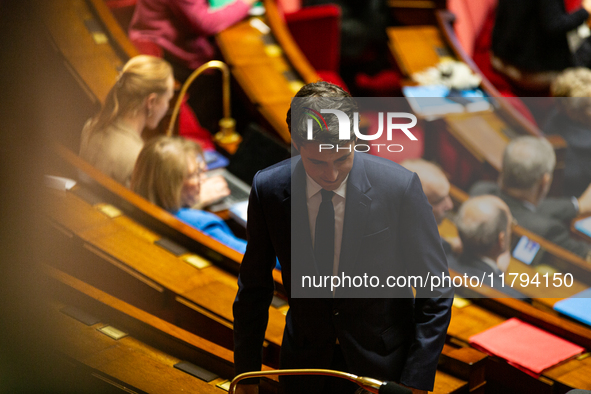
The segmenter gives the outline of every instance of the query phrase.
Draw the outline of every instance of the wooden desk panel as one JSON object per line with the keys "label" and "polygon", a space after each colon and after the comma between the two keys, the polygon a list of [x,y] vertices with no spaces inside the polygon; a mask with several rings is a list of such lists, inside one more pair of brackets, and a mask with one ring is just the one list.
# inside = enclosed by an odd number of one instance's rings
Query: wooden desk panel
{"label": "wooden desk panel", "polygon": [[447,333],[452,337],[457,338],[466,343],[468,343],[470,337],[505,321],[506,319],[500,316],[475,305],[471,304],[462,308],[452,307],[452,318]]}
{"label": "wooden desk panel", "polygon": [[286,122],[286,118],[287,112],[290,107],[291,99],[282,99],[284,100],[276,103],[269,103],[263,106],[259,106],[259,110],[265,117],[273,126],[276,130],[280,130],[280,133],[289,134],[289,130]]}
{"label": "wooden desk panel", "polygon": [[258,60],[268,59],[263,38],[263,34],[257,29],[251,26],[249,19],[238,23],[216,36],[217,41],[227,62],[230,66],[234,66],[246,64],[254,62]]}
{"label": "wooden desk panel", "polygon": [[64,56],[71,66],[89,89],[91,94],[102,102],[118,76],[119,70],[128,59],[119,56],[108,40],[107,32],[103,31],[103,35],[108,41],[101,43],[97,43],[85,24],[91,21],[99,26],[98,20],[94,16],[85,0],[58,0],[52,1],[36,0],[36,5],[46,24],[58,49]]}
{"label": "wooden desk panel", "polygon": [[54,220],[70,231],[76,232],[107,225],[111,221],[105,214],[93,209],[89,209],[88,203],[80,199],[74,198],[66,198],[66,194],[69,195],[72,193],[48,189],[45,195],[45,202],[47,211]]}
{"label": "wooden desk panel", "polygon": [[157,246],[141,240],[115,225],[107,235],[105,231],[97,232],[87,232],[79,235],[95,247],[163,286],[178,294],[183,294],[194,289],[199,288],[214,279],[207,275],[203,275],[193,267],[177,258],[169,252]]}
{"label": "wooden desk panel", "polygon": [[275,65],[269,61],[263,61],[259,63],[252,63],[233,70],[235,77],[241,81],[243,86],[257,99],[253,102],[263,106],[267,103],[276,103],[282,101],[287,97],[291,98],[296,93],[291,90],[287,81],[280,71],[276,70]]}
{"label": "wooden desk panel", "polygon": [[591,375],[591,358],[587,356],[587,357],[581,360],[580,358],[569,361],[556,367],[552,368],[544,373],[545,376],[557,381],[570,387],[574,387],[586,390],[591,390],[591,379],[589,378]]}
{"label": "wooden desk panel", "polygon": [[96,330],[106,324],[102,322],[91,326],[87,326],[57,311],[61,305],[51,307],[55,310],[53,322],[59,330],[65,340],[58,340],[60,352],[108,376],[119,380],[148,393],[169,393],[173,391],[179,392],[183,391],[190,392],[197,390],[201,393],[223,393],[224,391],[172,367],[180,360],[152,348],[133,338],[129,337],[116,341]]}
{"label": "wooden desk panel", "polygon": [[519,275],[515,280],[515,285],[512,287],[529,297],[534,298],[551,309],[555,302],[561,299],[569,297],[578,293],[590,287],[574,279],[572,287],[562,287],[558,288],[551,286],[552,282],[552,275],[549,273],[549,287],[545,287],[545,279],[541,278],[542,274],[538,272],[535,268],[525,264],[513,258],[512,257],[505,277],[505,286],[508,281],[513,281],[513,276],[510,276],[511,273],[516,274],[526,273],[531,280],[537,273],[541,284],[539,288],[534,285],[523,287],[517,284],[520,282]]}
{"label": "wooden desk panel", "polygon": [[277,7],[276,0],[262,0],[266,10],[266,18],[274,36],[285,53],[289,64],[291,64],[296,72],[305,83],[317,82],[318,78],[316,72],[293,38],[284,20]]}
{"label": "wooden desk panel", "polygon": [[[265,0],[266,18],[259,18],[271,28],[271,34],[265,39],[259,30],[251,26],[249,21],[243,21],[218,34],[216,39],[225,60],[231,67],[232,73],[248,97],[251,103],[255,105],[264,117],[286,143],[290,143],[291,139],[285,121],[285,117],[288,106],[284,108],[283,103],[289,103],[291,98],[305,83],[316,82],[319,78],[315,71],[301,52],[291,36],[273,1]],[[280,111],[275,107],[280,102]]]}
{"label": "wooden desk panel", "polygon": [[467,382],[444,372],[438,370],[435,375],[434,388],[432,393],[455,393],[466,392],[468,386]]}
{"label": "wooden desk panel", "polygon": [[407,26],[403,27],[393,27],[387,28],[390,49],[404,74],[409,77],[414,73],[423,71],[427,68],[435,66],[442,60],[446,58],[451,59],[450,55],[451,53],[444,42],[438,29],[434,26]]}
{"label": "wooden desk panel", "polygon": [[[58,311],[65,305],[54,300],[49,303],[48,307],[53,310],[50,323],[57,334],[54,345],[60,352],[85,365],[96,370],[98,374],[107,377],[107,381],[116,379],[149,393],[190,392],[196,391],[206,393],[220,393],[224,392],[214,386],[220,379],[208,384],[177,369],[172,366],[181,360],[162,351],[152,347],[132,336],[125,337],[117,341],[101,333],[96,329],[106,325],[103,321],[89,327]],[[137,315],[133,308],[101,292],[97,297],[104,302],[116,301],[119,306],[123,306],[126,311]],[[204,341],[185,332],[184,337],[197,343]],[[76,282],[81,285],[97,294],[97,290],[84,284]],[[210,345],[210,350],[219,350],[222,354],[226,351],[222,348],[216,349]],[[150,317],[151,321],[157,324],[159,320],[154,317]],[[52,275],[64,275],[53,270]],[[145,312],[137,311],[145,317],[149,316]],[[77,281],[70,276],[69,280]],[[122,327],[115,323],[115,327]]]}
{"label": "wooden desk panel", "polygon": [[[76,232],[77,236],[89,245],[87,248],[98,256],[105,259],[116,267],[156,289],[162,288],[186,299],[206,314],[228,327],[232,326],[233,317],[232,306],[237,289],[236,277],[214,266],[199,270],[167,251],[153,244],[154,234],[147,230],[138,231],[141,227],[128,218],[118,217],[106,222],[100,226],[90,227]],[[270,320],[268,326],[266,339],[278,348],[281,344],[285,318],[283,314],[270,306]],[[80,217],[84,217],[85,213],[94,214],[96,210],[69,191],[59,196],[63,200],[62,209],[66,210],[71,200],[81,208],[76,214]],[[48,212],[55,221],[65,226],[60,220],[61,214],[57,211]],[[127,224],[132,224],[131,229],[127,229]],[[86,209],[82,209],[86,203]]]}
{"label": "wooden desk panel", "polygon": [[509,141],[509,139],[503,131],[509,128],[501,119],[491,112],[485,112],[474,114],[465,114],[449,115],[445,117],[446,122],[449,132],[474,156],[481,161],[485,161],[498,171],[502,169],[502,161],[503,153]]}
{"label": "wooden desk panel", "polygon": [[[219,358],[227,362],[231,362],[233,358],[232,352],[203,338],[182,329],[121,300],[61,271],[45,264],[42,268],[47,275],[62,286],[53,286],[52,290],[73,305],[96,313],[102,317],[104,312],[105,320],[112,320],[121,321],[122,327],[127,330],[135,330],[144,331],[140,327],[148,326],[158,333],[163,333],[188,346]],[[124,315],[126,319],[119,319]]]}

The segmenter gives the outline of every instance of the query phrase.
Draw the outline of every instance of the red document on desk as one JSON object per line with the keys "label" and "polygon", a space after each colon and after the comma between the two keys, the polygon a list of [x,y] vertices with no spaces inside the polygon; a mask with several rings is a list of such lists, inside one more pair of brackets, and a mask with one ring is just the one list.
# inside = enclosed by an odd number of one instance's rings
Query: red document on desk
{"label": "red document on desk", "polygon": [[470,344],[482,351],[503,358],[509,363],[528,373],[533,376],[538,376],[544,370],[584,351],[584,348],[558,337],[543,330],[523,322],[515,317],[469,338]]}

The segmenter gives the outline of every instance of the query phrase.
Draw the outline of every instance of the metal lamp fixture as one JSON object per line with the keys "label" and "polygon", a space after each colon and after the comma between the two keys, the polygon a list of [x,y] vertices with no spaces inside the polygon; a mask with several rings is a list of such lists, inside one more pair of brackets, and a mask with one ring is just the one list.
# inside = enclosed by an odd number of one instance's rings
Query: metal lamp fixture
{"label": "metal lamp fixture", "polygon": [[183,99],[189,87],[196,78],[208,69],[220,69],[222,72],[223,118],[219,121],[220,131],[214,135],[214,139],[218,145],[225,149],[230,153],[234,153],[242,139],[240,135],[235,130],[235,120],[230,115],[230,73],[227,65],[221,61],[213,60],[204,64],[194,71],[186,80],[181,89],[172,113],[171,120],[166,135],[171,136],[176,122]]}

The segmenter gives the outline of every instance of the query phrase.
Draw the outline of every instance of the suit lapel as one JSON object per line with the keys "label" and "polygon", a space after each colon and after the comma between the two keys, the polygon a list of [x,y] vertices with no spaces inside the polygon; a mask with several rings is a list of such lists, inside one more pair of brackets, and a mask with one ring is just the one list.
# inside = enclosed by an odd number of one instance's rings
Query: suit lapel
{"label": "suit lapel", "polygon": [[369,216],[369,210],[372,199],[365,194],[370,190],[371,186],[366,173],[362,154],[356,153],[354,159],[353,167],[349,175],[346,194],[345,213],[339,265],[339,272],[351,272],[357,258],[361,245],[361,239],[365,229]]}
{"label": "suit lapel", "polygon": [[284,206],[291,211],[291,251],[292,261],[298,264],[304,264],[300,268],[309,273],[314,271],[318,274],[316,270],[309,223],[306,194],[306,174],[300,159],[293,158],[292,161],[292,177],[289,194],[283,201]]}

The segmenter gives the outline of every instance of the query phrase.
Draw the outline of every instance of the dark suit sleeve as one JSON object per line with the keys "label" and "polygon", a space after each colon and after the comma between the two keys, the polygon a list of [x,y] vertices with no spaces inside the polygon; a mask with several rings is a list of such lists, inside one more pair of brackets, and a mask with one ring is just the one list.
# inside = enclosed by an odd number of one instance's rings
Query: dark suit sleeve
{"label": "dark suit sleeve", "polygon": [[[432,390],[439,356],[444,345],[447,329],[451,316],[451,305],[453,301],[453,289],[446,287],[435,288],[434,292],[430,292],[430,288],[417,288],[414,311],[415,334],[401,378],[401,383],[420,389]],[[449,275],[446,258],[442,246],[436,223],[430,206],[424,194],[418,176],[414,174],[407,187],[401,209],[402,213],[400,226],[404,226],[401,242],[404,247],[404,259],[407,264],[407,271],[409,275],[419,275],[423,277]]]}
{"label": "dark suit sleeve", "polygon": [[247,227],[248,241],[246,251],[240,269],[238,281],[239,289],[233,306],[234,320],[234,358],[236,373],[261,370],[262,361],[262,348],[269,315],[268,311],[274,292],[274,284],[272,274],[276,261],[275,252],[270,239],[261,200],[258,180],[259,174],[256,174],[254,179],[249,201]]}
{"label": "dark suit sleeve", "polygon": [[576,217],[578,213],[571,199],[569,198],[547,198],[542,201],[538,207],[538,212],[545,215],[552,217],[558,220],[565,221],[569,222]]}
{"label": "dark suit sleeve", "polygon": [[469,192],[470,196],[477,196],[490,194],[494,195],[498,195],[499,189],[498,185],[496,183],[488,181],[478,181],[470,188]]}
{"label": "dark suit sleeve", "polygon": [[591,254],[591,244],[584,241],[575,239],[576,238],[571,237],[570,232],[568,227],[560,222],[555,220],[550,220],[546,225],[542,234],[543,237],[552,242],[580,256],[585,259],[590,252]]}
{"label": "dark suit sleeve", "polygon": [[589,15],[585,9],[581,8],[570,14],[566,13],[563,4],[561,4],[564,0],[537,0],[539,3],[539,19],[542,26],[547,32],[556,34],[565,33],[576,28],[585,22]]}

